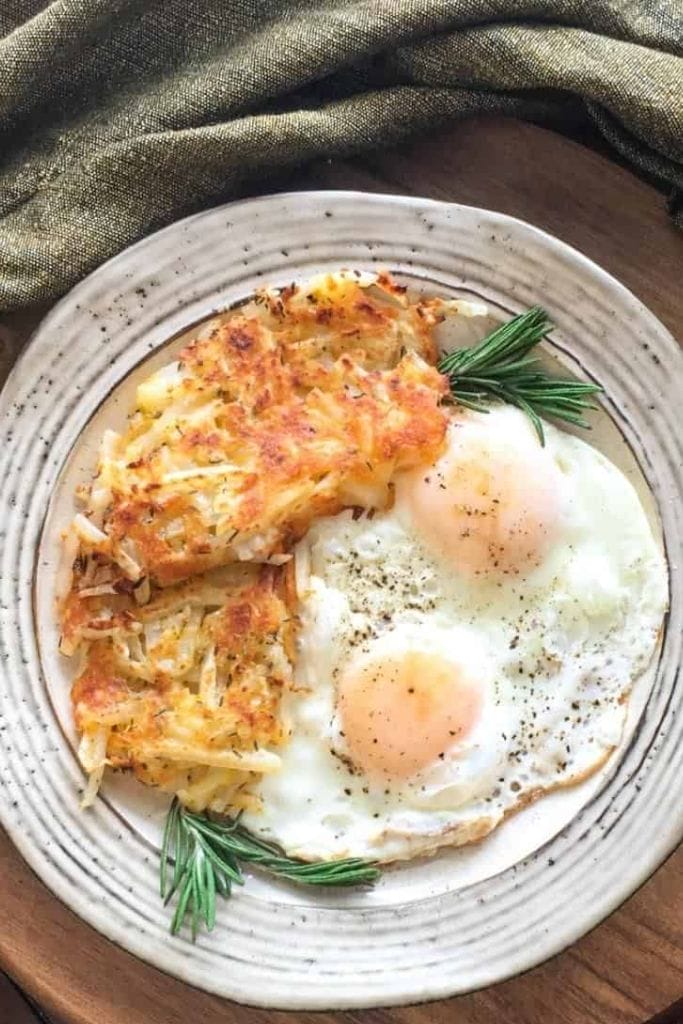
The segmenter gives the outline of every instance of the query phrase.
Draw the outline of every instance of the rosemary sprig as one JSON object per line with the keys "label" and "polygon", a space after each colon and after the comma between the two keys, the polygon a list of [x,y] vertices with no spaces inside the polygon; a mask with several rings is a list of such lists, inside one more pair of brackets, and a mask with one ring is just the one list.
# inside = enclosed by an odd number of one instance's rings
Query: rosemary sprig
{"label": "rosemary sprig", "polygon": [[189,915],[193,942],[202,922],[211,930],[215,923],[217,893],[225,897],[230,896],[233,884],[242,885],[244,881],[241,869],[241,863],[252,863],[270,873],[300,884],[342,887],[372,884],[380,875],[379,869],[372,863],[356,858],[322,862],[309,862],[287,857],[280,848],[255,836],[239,823],[239,818],[218,822],[205,815],[189,812],[175,798],[167,815],[162,844],[160,871],[160,894],[166,905],[177,895],[177,901],[170,931],[176,935]]}
{"label": "rosemary sprig", "polygon": [[497,328],[474,346],[452,351],[441,358],[437,368],[449,378],[452,397],[463,406],[481,411],[487,411],[486,402],[497,400],[515,405],[529,416],[543,445],[545,441],[541,415],[549,416],[582,427],[589,428],[583,417],[584,411],[596,408],[587,398],[603,389],[599,385],[549,376],[540,366],[539,360],[527,354],[548,335],[553,325],[545,311],[536,306]]}

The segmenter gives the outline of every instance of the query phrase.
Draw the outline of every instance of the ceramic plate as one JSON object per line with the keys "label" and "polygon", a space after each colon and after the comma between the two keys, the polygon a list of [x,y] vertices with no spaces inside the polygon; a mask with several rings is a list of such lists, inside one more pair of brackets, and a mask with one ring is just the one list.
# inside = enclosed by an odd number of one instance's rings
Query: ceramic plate
{"label": "ceramic plate", "polygon": [[[44,320],[13,372],[2,395],[2,567],[0,605],[3,680],[0,692],[0,819],[27,860],[55,894],[91,925],[130,951],[196,986],[244,1002],[272,1007],[320,1009],[394,1004],[461,993],[523,971],[567,946],[616,907],[656,868],[683,836],[683,809],[677,788],[683,767],[680,664],[683,598],[680,578],[683,496],[681,416],[683,359],[673,339],[632,294],[580,254],[528,224],[491,212],[419,199],[337,192],[274,195],[224,206],[174,224],[116,257],[75,288]],[[606,390],[591,439],[624,469],[639,489],[668,555],[672,597],[667,632],[654,666],[637,684],[622,745],[603,771],[581,787],[549,796],[511,819],[479,846],[387,871],[372,893],[306,892],[254,875],[220,912],[216,930],[192,942],[168,934],[169,915],[158,900],[158,848],[165,801],[129,780],[111,779],[93,809],[81,813],[77,797],[84,780],[76,759],[68,702],[68,672],[56,656],[53,599],[59,529],[70,516],[73,483],[93,468],[93,443],[105,423],[122,423],[135,379],[163,360],[209,314],[244,299],[261,283],[280,285],[340,266],[390,269],[414,289],[485,299],[497,320],[540,302],[558,325],[548,354],[572,374],[601,383]]]}

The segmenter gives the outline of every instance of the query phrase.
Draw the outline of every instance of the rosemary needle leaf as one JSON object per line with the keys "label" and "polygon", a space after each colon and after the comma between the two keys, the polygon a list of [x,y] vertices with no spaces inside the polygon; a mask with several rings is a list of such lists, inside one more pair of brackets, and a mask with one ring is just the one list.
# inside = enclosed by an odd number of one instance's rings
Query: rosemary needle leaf
{"label": "rosemary needle leaf", "polygon": [[474,346],[455,350],[444,355],[438,363],[438,370],[449,378],[451,397],[462,406],[478,411],[487,412],[486,402],[501,401],[517,406],[530,418],[542,445],[545,441],[541,416],[550,416],[577,426],[588,428],[582,414],[596,407],[587,399],[602,390],[600,386],[591,383],[553,377],[542,369],[538,360],[527,355],[552,330],[553,324],[544,310],[537,306],[503,324]]}
{"label": "rosemary needle leaf", "polygon": [[181,927],[188,909],[188,904],[191,896],[192,888],[192,876],[190,871],[185,871],[183,888],[181,889],[178,902],[171,926],[171,933],[174,935],[178,933]]}
{"label": "rosemary needle leaf", "polygon": [[191,873],[191,897],[190,904],[192,941],[195,941],[198,932],[200,912],[202,908],[202,894],[200,888],[199,879],[202,873],[201,868],[201,848],[199,848],[197,856],[199,858]]}
{"label": "rosemary needle leaf", "polygon": [[167,890],[167,871],[169,860],[173,853],[171,838],[173,830],[176,810],[175,805],[172,805],[166,819],[163,835],[159,882],[161,899],[165,899]]}
{"label": "rosemary needle leaf", "polygon": [[205,894],[204,915],[205,922],[208,930],[212,930],[215,923],[216,885],[216,875],[208,858],[207,857],[205,868],[205,882],[206,890]]}
{"label": "rosemary needle leaf", "polygon": [[[379,877],[379,869],[372,863],[356,858],[327,862],[307,862],[286,856],[278,846],[255,836],[240,824],[239,819],[228,819],[222,822],[188,811],[175,798],[167,816],[162,843],[160,874],[160,893],[167,904],[177,892],[178,898],[171,925],[171,934],[177,935],[188,915],[193,942],[203,921],[209,931],[214,927],[216,916],[216,894],[229,897],[232,883],[243,884],[244,880],[240,867],[240,863],[251,863],[270,873],[300,884],[328,886],[370,885]],[[168,862],[174,860],[172,879],[168,880]]]}

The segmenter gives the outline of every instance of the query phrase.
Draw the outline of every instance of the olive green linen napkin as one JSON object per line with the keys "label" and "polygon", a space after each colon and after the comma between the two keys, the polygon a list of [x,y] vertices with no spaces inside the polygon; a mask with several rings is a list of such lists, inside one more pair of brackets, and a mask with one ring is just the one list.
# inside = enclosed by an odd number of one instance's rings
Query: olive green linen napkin
{"label": "olive green linen napkin", "polygon": [[365,152],[479,111],[501,112],[536,119],[582,113],[628,161],[666,187],[672,196],[672,212],[682,222],[679,190],[683,188],[683,0],[273,0],[0,0],[0,311],[55,297],[102,261],[141,236],[181,216],[232,197],[258,177],[314,158]]}

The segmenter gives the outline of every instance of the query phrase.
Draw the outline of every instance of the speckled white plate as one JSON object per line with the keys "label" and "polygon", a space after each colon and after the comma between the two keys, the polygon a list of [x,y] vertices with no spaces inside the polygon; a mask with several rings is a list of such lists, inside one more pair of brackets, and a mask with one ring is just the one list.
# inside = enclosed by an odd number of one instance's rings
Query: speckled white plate
{"label": "speckled white plate", "polygon": [[[683,356],[664,328],[626,289],[580,254],[527,224],[495,213],[419,199],[337,192],[282,194],[221,207],[177,223],[114,258],[74,289],[43,321],[5,386],[0,407],[2,427],[2,576],[0,582],[0,819],[29,863],[59,898],[94,927],[140,957],[202,988],[245,1002],[273,1007],[316,1009],[395,1004],[460,993],[521,972],[565,947],[608,914],[652,872],[683,836],[679,781],[683,773],[683,719],[677,712],[681,699],[683,439]],[[220,912],[216,930],[193,943],[168,935],[168,914],[157,897],[157,864],[163,800],[129,780],[109,780],[94,809],[78,811],[81,781],[68,705],[68,670],[54,654],[56,635],[52,612],[58,530],[70,513],[73,482],[92,468],[93,442],[105,423],[122,422],[135,378],[169,357],[171,345],[214,311],[247,297],[259,283],[281,284],[338,266],[390,268],[414,288],[485,298],[497,319],[541,302],[557,324],[551,354],[569,371],[604,385],[603,411],[595,416],[592,440],[627,472],[639,489],[668,553],[672,599],[665,639],[656,664],[637,685],[622,746],[601,773],[581,787],[545,798],[507,822],[479,846],[387,871],[374,892],[338,894],[297,890],[255,874]]]}

